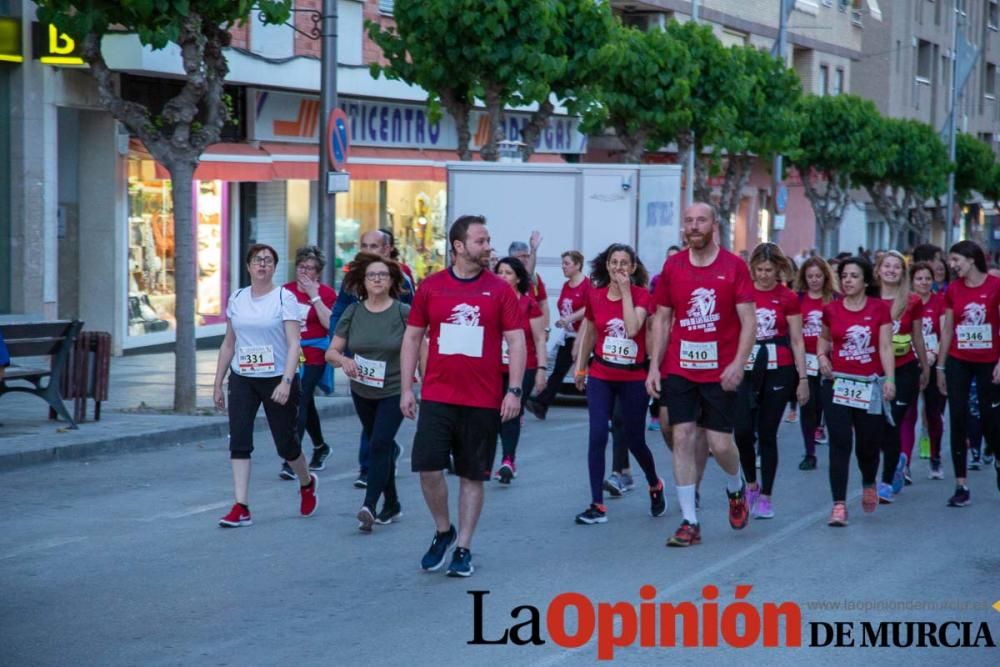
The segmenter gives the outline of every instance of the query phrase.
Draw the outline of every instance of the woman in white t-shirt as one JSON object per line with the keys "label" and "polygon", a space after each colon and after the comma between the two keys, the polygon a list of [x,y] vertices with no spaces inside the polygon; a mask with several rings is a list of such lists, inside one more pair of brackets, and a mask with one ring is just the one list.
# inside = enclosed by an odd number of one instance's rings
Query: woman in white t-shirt
{"label": "woman in white t-shirt", "polygon": [[261,403],[279,455],[288,462],[300,482],[300,511],[303,517],[315,513],[317,479],[308,469],[297,432],[297,419],[300,394],[299,379],[296,372],[300,351],[300,324],[297,299],[290,291],[272,283],[279,257],[273,247],[263,244],[253,244],[246,254],[246,266],[251,278],[251,286],[237,290],[230,295],[227,307],[227,330],[219,353],[214,390],[214,404],[219,411],[227,407],[222,385],[229,370],[228,393],[231,461],[233,472],[235,503],[229,513],[219,521],[221,527],[245,526],[252,524],[248,499],[255,418]]}

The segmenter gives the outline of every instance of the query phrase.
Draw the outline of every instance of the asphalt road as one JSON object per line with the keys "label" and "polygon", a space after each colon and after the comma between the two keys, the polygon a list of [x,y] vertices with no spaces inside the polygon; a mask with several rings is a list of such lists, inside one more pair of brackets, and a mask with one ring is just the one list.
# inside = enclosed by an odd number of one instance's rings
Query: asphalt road
{"label": "asphalt road", "polygon": [[[914,463],[915,482],[895,503],[867,516],[860,509],[860,478],[852,467],[848,529],[830,529],[825,523],[830,507],[825,448],[820,448],[820,471],[798,472],[801,451],[797,425],[783,424],[774,520],[757,520],[739,533],[728,528],[722,475],[712,461],[702,488],[703,544],[689,549],[665,549],[664,542],[679,523],[668,453],[655,432],[646,434],[668,488],[669,510],[663,519],[648,516],[648,497],[641,489],[609,504],[607,525],[575,526],[573,516],[587,506],[586,413],[580,406],[555,408],[544,423],[529,416],[519,456],[519,476],[508,489],[491,482],[473,551],[476,573],[467,580],[420,572],[418,564],[434,530],[415,477],[408,469],[412,423],[405,424],[399,439],[407,445],[399,475],[403,520],[367,535],[357,532],[354,516],[364,493],[353,488],[358,427],[354,419],[333,420],[324,425],[336,453],[320,478],[318,514],[306,520],[297,516],[296,484],[277,479],[278,461],[268,438],[259,433],[251,491],[254,526],[224,531],[215,524],[232,502],[224,439],[118,457],[55,464],[0,473],[0,665],[583,665],[598,661],[598,636],[629,632],[628,609],[658,610],[640,591],[657,603],[690,601],[703,623],[694,635],[703,646],[714,625],[702,589],[717,586],[718,617],[724,619],[740,584],[753,586],[745,600],[759,615],[768,603],[796,602],[801,613],[802,648],[766,648],[762,637],[742,650],[728,645],[733,634],[720,634],[720,648],[668,648],[634,645],[613,652],[617,664],[719,664],[723,663],[841,665],[873,660],[880,664],[998,664],[996,648],[865,648],[861,622],[969,622],[973,641],[985,622],[994,642],[1000,642],[1000,614],[989,607],[1000,598],[1000,499],[991,470],[971,473],[973,504],[964,510],[944,507],[954,482],[926,480],[926,461]],[[617,622],[606,612],[589,641],[572,650],[555,644],[546,613],[557,595],[577,591],[591,601],[578,618],[584,627],[599,602],[624,602]],[[529,621],[530,610],[511,611],[523,604],[538,608],[540,645],[475,645],[474,598],[467,591],[482,591],[482,639],[497,640],[507,627]],[[853,648],[810,647],[813,623],[853,622]],[[565,633],[577,633],[578,611],[565,613]],[[882,608],[858,610],[828,608],[844,602]],[[787,643],[786,625],[779,634],[779,647]],[[454,509],[458,480],[450,479]],[[529,638],[530,626],[523,626],[516,637]],[[945,639],[962,638],[954,625]],[[750,632],[741,620],[733,632]]]}

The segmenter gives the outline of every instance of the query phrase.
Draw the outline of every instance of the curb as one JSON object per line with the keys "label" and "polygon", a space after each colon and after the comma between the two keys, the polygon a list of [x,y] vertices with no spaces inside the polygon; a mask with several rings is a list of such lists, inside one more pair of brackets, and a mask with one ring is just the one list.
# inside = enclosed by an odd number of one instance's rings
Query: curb
{"label": "curb", "polygon": [[[96,456],[162,449],[168,447],[195,443],[199,441],[228,436],[228,420],[208,417],[205,424],[197,424],[168,430],[156,429],[120,436],[110,436],[89,441],[61,445],[47,446],[32,450],[17,452],[0,452],[0,472],[42,464],[83,459]],[[348,398],[317,406],[320,419],[336,419],[355,415],[354,403]],[[268,429],[265,417],[261,414],[256,418],[255,431]]]}

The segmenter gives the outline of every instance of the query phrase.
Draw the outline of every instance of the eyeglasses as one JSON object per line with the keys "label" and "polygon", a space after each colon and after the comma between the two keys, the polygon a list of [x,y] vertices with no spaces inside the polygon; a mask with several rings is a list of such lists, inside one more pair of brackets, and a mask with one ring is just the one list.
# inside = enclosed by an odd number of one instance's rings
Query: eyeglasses
{"label": "eyeglasses", "polygon": [[299,271],[303,271],[314,272],[319,271],[319,267],[315,265],[309,264],[300,264],[295,268]]}
{"label": "eyeglasses", "polygon": [[251,263],[258,265],[265,266],[273,265],[274,261],[272,257],[268,256],[259,256],[252,258]]}
{"label": "eyeglasses", "polygon": [[370,272],[365,274],[365,279],[372,281],[376,281],[389,280],[391,273],[384,271],[382,272]]}

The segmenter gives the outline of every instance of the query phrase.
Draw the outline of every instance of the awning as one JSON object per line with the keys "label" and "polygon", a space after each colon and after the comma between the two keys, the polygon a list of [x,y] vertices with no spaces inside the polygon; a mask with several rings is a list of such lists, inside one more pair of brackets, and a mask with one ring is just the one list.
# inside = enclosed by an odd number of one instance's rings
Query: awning
{"label": "awning", "polygon": [[270,181],[274,179],[271,156],[266,152],[249,144],[237,143],[220,143],[209,146],[200,158],[200,163],[195,172],[194,180],[217,180],[251,182],[259,182]]}
{"label": "awning", "polygon": [[271,142],[262,142],[261,147],[271,157],[273,178],[277,180],[293,180],[297,179],[312,180],[318,180],[319,174],[319,159],[317,146],[309,144],[287,144]]}

